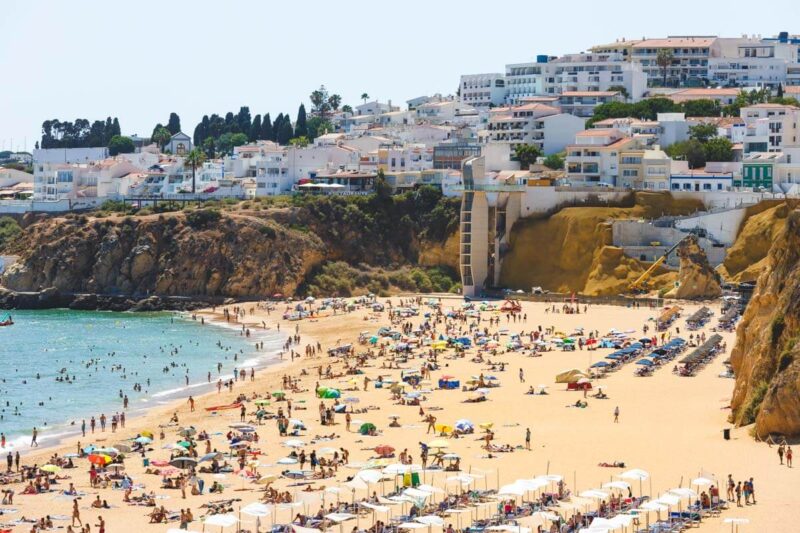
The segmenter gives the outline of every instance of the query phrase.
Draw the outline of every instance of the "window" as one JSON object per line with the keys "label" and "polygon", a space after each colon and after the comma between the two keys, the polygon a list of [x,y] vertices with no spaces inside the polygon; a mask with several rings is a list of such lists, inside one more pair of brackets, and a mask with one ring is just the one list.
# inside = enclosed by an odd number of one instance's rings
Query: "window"
{"label": "window", "polygon": [[710,183],[704,183],[703,186],[703,190],[706,191],[710,191],[712,188]]}

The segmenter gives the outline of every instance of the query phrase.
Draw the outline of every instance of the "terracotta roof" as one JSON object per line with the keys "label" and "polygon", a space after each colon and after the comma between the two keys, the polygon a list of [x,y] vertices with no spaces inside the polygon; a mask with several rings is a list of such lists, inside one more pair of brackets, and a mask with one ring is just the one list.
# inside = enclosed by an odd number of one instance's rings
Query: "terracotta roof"
{"label": "terracotta roof", "polygon": [[670,96],[737,96],[741,89],[733,88],[690,88],[674,93]]}
{"label": "terracotta roof", "polygon": [[618,133],[618,131],[614,129],[588,129],[580,132],[576,134],[576,137],[598,137],[614,135],[616,133]]}

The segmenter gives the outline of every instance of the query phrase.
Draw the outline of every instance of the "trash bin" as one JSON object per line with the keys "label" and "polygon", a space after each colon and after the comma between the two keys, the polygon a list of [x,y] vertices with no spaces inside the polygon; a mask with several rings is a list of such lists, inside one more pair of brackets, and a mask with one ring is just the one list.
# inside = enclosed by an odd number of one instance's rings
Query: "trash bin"
{"label": "trash bin", "polygon": [[723,436],[724,440],[730,440],[730,428],[727,428],[723,429]]}

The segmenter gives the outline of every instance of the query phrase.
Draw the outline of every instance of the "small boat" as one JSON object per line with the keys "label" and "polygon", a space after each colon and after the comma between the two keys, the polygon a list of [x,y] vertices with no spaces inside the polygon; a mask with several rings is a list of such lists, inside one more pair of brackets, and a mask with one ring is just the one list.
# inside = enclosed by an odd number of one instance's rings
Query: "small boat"
{"label": "small boat", "polygon": [[14,324],[13,320],[10,315],[6,315],[7,316],[0,320],[0,326],[10,326]]}

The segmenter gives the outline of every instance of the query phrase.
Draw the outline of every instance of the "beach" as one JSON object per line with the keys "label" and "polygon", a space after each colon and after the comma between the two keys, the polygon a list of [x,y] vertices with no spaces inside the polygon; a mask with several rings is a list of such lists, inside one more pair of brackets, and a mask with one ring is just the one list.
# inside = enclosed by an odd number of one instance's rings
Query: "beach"
{"label": "beach", "polygon": [[[284,375],[299,379],[298,392],[286,391],[293,407],[291,418],[302,420],[308,429],[297,436],[306,454],[325,447],[348,450],[350,466],[339,466],[333,478],[314,480],[307,486],[280,475],[287,467],[276,462],[291,453],[273,420],[256,423],[254,402],[245,402],[247,423],[253,424],[259,436],[257,465],[245,468],[262,476],[277,475],[272,485],[303,505],[271,507],[271,516],[260,519],[262,531],[271,523],[286,524],[299,512],[314,515],[322,502],[359,500],[373,493],[391,493],[396,479],[353,490],[343,483],[376,456],[375,446],[390,445],[398,455],[407,449],[414,464],[420,463],[420,445],[442,437],[430,432],[418,409],[436,417],[436,424],[452,425],[464,418],[475,424],[475,433],[445,439],[446,451],[459,456],[461,472],[472,475],[469,482],[447,481],[455,472],[421,472],[424,483],[455,493],[468,489],[493,489],[541,475],[560,475],[572,495],[601,487],[632,467],[649,472],[647,481],[629,483],[632,496],[647,495],[654,499],[677,487],[707,490],[706,486],[692,486],[692,481],[702,477],[720,485],[723,500],[728,473],[738,482],[753,477],[757,504],[738,507],[733,503],[719,515],[702,519],[700,531],[730,530],[724,518],[748,518],[753,531],[788,531],[800,515],[789,488],[796,483],[794,469],[779,465],[776,448],[754,442],[745,428],[731,430],[731,440],[723,439],[733,381],[721,376],[728,353],[721,353],[690,378],[672,373],[677,361],[664,364],[647,377],[636,377],[637,364],[630,362],[602,379],[593,380],[584,408],[573,407],[584,395],[554,382],[556,374],[571,368],[585,370],[615,350],[611,348],[546,351],[535,357],[517,352],[504,353],[505,334],[495,355],[485,355],[481,364],[471,360],[478,352],[473,345],[463,358],[451,358],[452,348],[441,352],[419,405],[399,405],[386,387],[375,388],[376,382],[400,379],[400,373],[419,369],[424,359],[411,358],[398,369],[381,368],[385,358],[369,358],[358,368],[364,374],[319,378],[318,366],[340,374],[345,366],[340,357],[329,357],[326,351],[352,342],[355,352],[377,351],[379,345],[358,344],[359,334],[374,337],[382,326],[392,328],[387,311],[377,312],[367,305],[348,312],[294,321],[279,318],[290,305],[278,302],[268,314],[263,305],[243,303],[244,316],[231,322],[255,332],[265,327],[300,337],[290,348],[302,356],[293,360],[287,351],[281,361],[233,383],[232,389],[195,396],[195,412],[191,412],[188,396],[148,410],[111,435],[110,431],[65,440],[60,445],[24,454],[22,465],[44,464],[55,452],[62,456],[87,445],[112,446],[150,430],[156,438],[147,454],[148,462],[169,460],[171,452],[162,446],[182,440],[177,428],[190,426],[210,434],[211,448],[227,454],[229,425],[240,423],[239,408],[209,412],[206,407],[234,404],[239,396],[263,398],[284,388]],[[560,313],[563,303],[522,302],[516,323],[497,311],[479,311],[481,331],[516,333],[551,328],[566,335],[581,327],[604,335],[611,330],[632,331],[631,338],[648,337],[641,328],[660,313],[658,309],[590,305],[579,314]],[[234,497],[233,510],[259,500],[265,487],[236,474],[201,474],[207,491],[182,499],[180,489],[161,489],[161,476],[145,473],[144,460],[137,454],[129,454],[123,465],[140,493],[154,491],[157,505],[172,511],[191,508],[195,520],[188,529],[201,531],[204,503]],[[76,468],[58,472],[69,477],[51,488],[65,489],[71,481],[82,495],[79,504],[81,519],[94,525],[102,515],[108,531],[166,531],[179,523],[148,525],[151,508],[124,503],[125,490],[90,487],[87,460],[75,459]],[[24,484],[14,483],[14,505],[4,505],[3,524],[23,517],[70,516],[73,497],[56,492],[22,495]],[[334,426],[321,426],[318,407],[321,401],[329,408],[336,400],[319,400],[314,390],[318,385],[341,390],[341,401],[355,397],[347,409],[366,410],[351,415],[351,430],[347,431],[344,414],[336,414]],[[671,337],[709,334],[721,312],[718,303],[708,304],[715,316],[700,331],[686,331],[685,319],[701,305],[682,302],[683,314],[669,329]],[[483,402],[466,403],[477,394],[460,390],[471,378],[493,375],[500,387],[489,387]],[[445,523],[464,528],[468,519],[493,515],[498,502],[469,507],[468,514],[445,516]],[[600,502],[576,496],[556,509],[562,515],[595,509]],[[436,312],[423,295],[419,315],[406,318],[412,330]],[[481,425],[491,425],[494,446],[514,449],[510,452],[485,450]],[[432,298],[443,309],[461,309],[464,301],[451,295]],[[215,321],[230,325],[219,308],[198,313],[208,323]],[[459,381],[457,390],[437,390],[438,378],[448,375]],[[358,517],[358,527],[366,528],[382,516],[376,511]],[[378,436],[362,435],[357,431],[362,423],[375,424]],[[721,331],[722,342],[730,352],[736,334]],[[288,405],[273,398],[265,409],[272,414]],[[215,480],[226,486],[222,494],[209,494],[207,489]],[[98,495],[109,503],[110,510],[89,506]],[[163,428],[166,439],[159,439],[160,428],[175,414],[179,424]],[[254,518],[242,515],[242,529],[255,530]],[[306,357],[306,345],[321,347],[315,357]],[[549,394],[525,394],[545,384]],[[531,431],[530,450],[524,449],[527,428]],[[445,317],[436,321],[437,334],[443,332]],[[608,399],[591,397],[601,387]],[[399,427],[390,427],[390,416],[396,414]],[[345,487],[337,495],[322,488]],[[394,308],[400,307],[400,297],[389,298]],[[14,531],[29,530],[31,525],[18,524]],[[55,526],[68,526],[69,520],[55,520]],[[657,513],[652,513],[641,521],[656,521]],[[487,318],[499,318],[499,324],[489,326]],[[357,523],[353,519],[341,527],[352,529]],[[491,369],[487,359],[505,366]],[[455,326],[465,329],[472,319]],[[206,444],[197,444],[202,457]],[[601,466],[624,462],[624,467]],[[314,438],[334,434],[331,440]]]}

